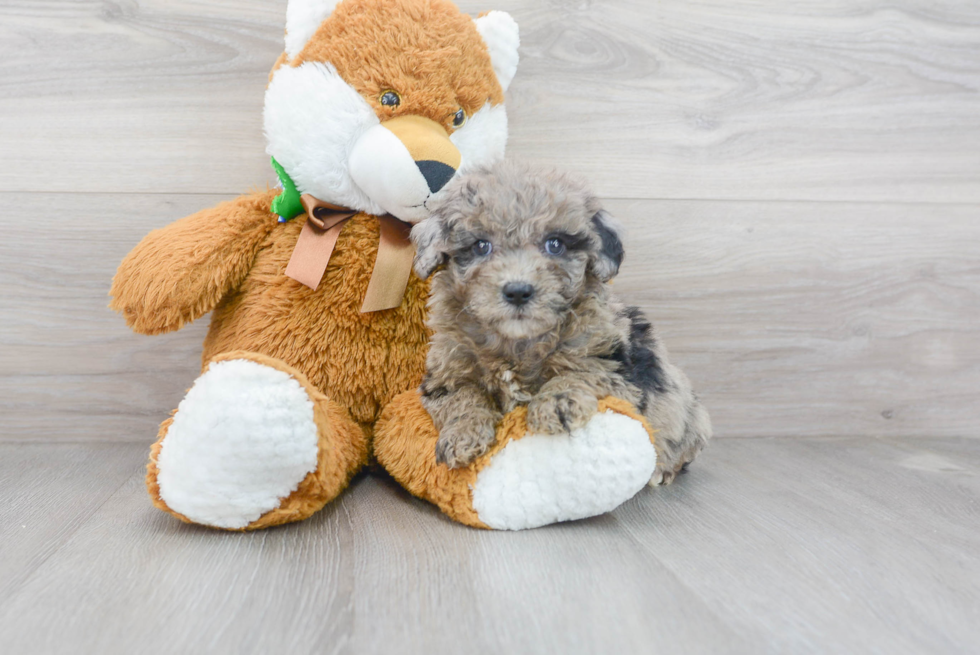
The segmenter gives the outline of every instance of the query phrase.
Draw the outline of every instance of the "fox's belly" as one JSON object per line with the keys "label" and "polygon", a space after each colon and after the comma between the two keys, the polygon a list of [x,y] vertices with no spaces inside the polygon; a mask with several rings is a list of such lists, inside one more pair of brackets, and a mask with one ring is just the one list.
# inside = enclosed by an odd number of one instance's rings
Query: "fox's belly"
{"label": "fox's belly", "polygon": [[257,256],[252,269],[238,291],[225,298],[214,313],[203,356],[205,364],[217,354],[237,350],[256,352],[280,359],[303,372],[323,393],[347,407],[356,422],[373,423],[389,400],[402,391],[419,386],[422,379],[429,334],[424,324],[428,285],[412,274],[400,308],[362,314],[360,309],[376,257],[379,231],[376,218],[361,214],[346,223],[319,287],[314,291],[283,275],[305,216],[277,228]]}

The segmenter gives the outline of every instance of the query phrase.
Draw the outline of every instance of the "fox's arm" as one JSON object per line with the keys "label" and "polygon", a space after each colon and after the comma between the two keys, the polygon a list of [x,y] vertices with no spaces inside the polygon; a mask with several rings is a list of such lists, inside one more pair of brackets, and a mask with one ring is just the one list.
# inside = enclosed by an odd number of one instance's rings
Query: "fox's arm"
{"label": "fox's arm", "polygon": [[268,207],[275,192],[262,192],[243,196],[191,215],[150,233],[124,258],[113,279],[110,307],[124,315],[127,323],[134,331],[145,334],[156,334],[176,330],[212,310],[224,296],[241,284],[251,267],[256,254],[264,239],[277,224]]}

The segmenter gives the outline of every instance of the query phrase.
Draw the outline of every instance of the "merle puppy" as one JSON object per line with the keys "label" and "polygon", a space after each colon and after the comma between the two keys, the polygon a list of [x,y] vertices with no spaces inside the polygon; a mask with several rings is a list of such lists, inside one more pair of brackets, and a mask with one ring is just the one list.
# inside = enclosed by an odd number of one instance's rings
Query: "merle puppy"
{"label": "merle puppy", "polygon": [[710,417],[692,391],[687,377],[668,361],[667,351],[637,307],[627,307],[612,295],[609,284],[623,261],[622,229],[584,185],[558,172],[533,170],[525,165],[503,162],[455,180],[430,218],[413,228],[412,237],[417,249],[415,268],[421,278],[432,274],[429,325],[434,332],[420,395],[440,434],[436,450],[437,460],[453,468],[466,466],[494,444],[496,423],[518,405],[528,405],[528,430],[538,434],[565,433],[585,425],[596,414],[598,398],[615,396],[632,402],[655,428],[658,465],[650,484],[668,484],[702,449],[711,435]]}

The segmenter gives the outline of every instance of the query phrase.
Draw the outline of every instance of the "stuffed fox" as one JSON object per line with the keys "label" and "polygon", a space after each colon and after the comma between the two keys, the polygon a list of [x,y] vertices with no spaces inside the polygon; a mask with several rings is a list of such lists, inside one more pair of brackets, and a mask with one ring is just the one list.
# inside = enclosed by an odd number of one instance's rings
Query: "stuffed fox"
{"label": "stuffed fox", "polygon": [[[149,458],[147,483],[154,505],[185,521],[231,530],[254,529],[304,519],[335,498],[374,453],[408,489],[435,502],[453,518],[482,527],[526,527],[607,511],[634,494],[641,484],[570,512],[550,506],[530,519],[513,518],[516,507],[543,501],[497,494],[482,513],[473,508],[472,489],[480,472],[493,464],[489,455],[464,472],[437,467],[421,433],[433,429],[411,394],[422,379],[429,335],[426,326],[427,283],[411,273],[410,226],[428,217],[429,208],[451,177],[503,157],[507,134],[504,93],[517,71],[518,27],[510,16],[497,11],[472,19],[446,0],[290,0],[286,17],[285,50],[272,69],[265,99],[264,130],[282,188],[246,195],[182,219],[145,237],[122,262],[111,286],[112,305],[136,332],[150,335],[172,331],[212,311],[211,326],[204,343],[202,373],[160,431]],[[631,427],[647,460],[652,449],[647,428],[634,416]],[[524,436],[512,419],[494,454]],[[375,428],[386,407],[384,438]]]}

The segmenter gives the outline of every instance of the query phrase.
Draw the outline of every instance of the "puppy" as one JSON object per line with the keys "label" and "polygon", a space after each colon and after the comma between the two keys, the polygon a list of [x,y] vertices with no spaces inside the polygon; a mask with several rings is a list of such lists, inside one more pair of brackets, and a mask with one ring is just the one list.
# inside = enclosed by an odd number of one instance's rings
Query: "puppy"
{"label": "puppy", "polygon": [[433,273],[428,321],[433,334],[420,396],[440,433],[436,449],[437,460],[453,468],[466,466],[494,444],[497,421],[517,406],[528,405],[528,430],[538,434],[560,434],[582,427],[597,413],[597,399],[612,395],[632,402],[656,430],[657,467],[650,484],[668,484],[698,454],[712,434],[709,416],[693,392],[686,376],[669,362],[667,352],[638,308],[625,306],[612,295],[609,284],[623,261],[622,229],[584,185],[560,173],[538,171],[521,164],[503,162],[451,182],[444,201],[411,234],[417,249],[415,269],[422,279]]}

